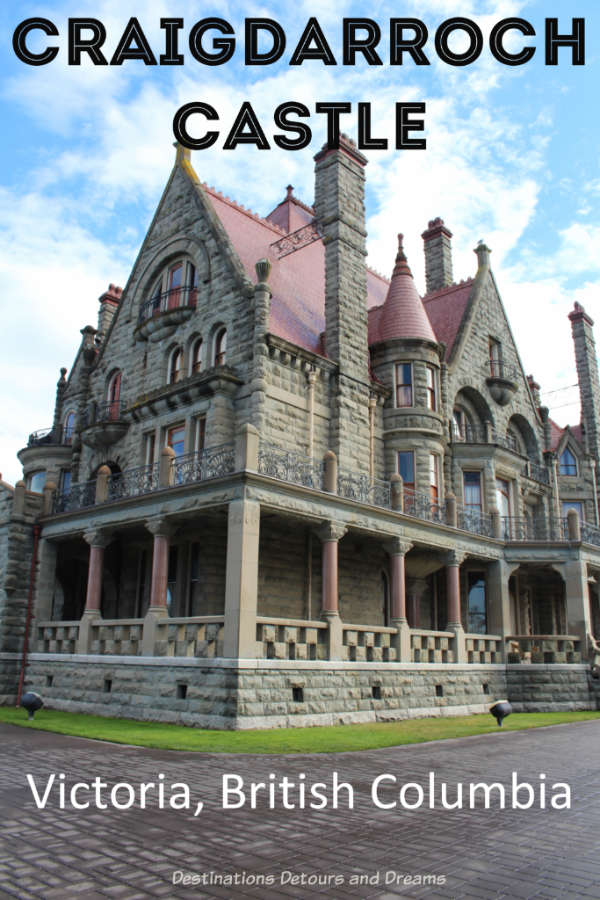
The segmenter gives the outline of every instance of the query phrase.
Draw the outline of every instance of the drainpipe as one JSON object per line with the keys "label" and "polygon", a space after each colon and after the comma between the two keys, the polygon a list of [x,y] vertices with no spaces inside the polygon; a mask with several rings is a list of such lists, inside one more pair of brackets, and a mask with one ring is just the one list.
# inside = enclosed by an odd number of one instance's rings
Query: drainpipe
{"label": "drainpipe", "polygon": [[590,465],[592,474],[593,486],[593,492],[595,516],[595,522],[596,526],[600,526],[600,521],[598,500],[597,468],[595,459],[590,459]]}
{"label": "drainpipe", "polygon": [[33,530],[33,545],[32,560],[30,572],[29,587],[27,604],[25,628],[23,650],[19,680],[16,706],[19,706],[22,694],[28,653],[29,633],[32,614],[32,605],[34,588],[35,572],[37,561],[37,557],[39,537],[41,529],[40,525],[34,525]]}

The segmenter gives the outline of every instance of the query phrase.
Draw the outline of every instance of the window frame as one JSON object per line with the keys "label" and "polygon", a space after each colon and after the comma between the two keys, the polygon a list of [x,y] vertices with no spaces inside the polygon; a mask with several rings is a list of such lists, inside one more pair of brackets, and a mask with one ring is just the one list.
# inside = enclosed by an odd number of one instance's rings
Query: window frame
{"label": "window frame", "polygon": [[[184,355],[184,351],[182,346],[176,346],[170,352],[168,360],[167,383],[168,385],[176,384],[182,380],[183,376],[185,360]],[[177,361],[180,364],[176,365]]]}
{"label": "window frame", "polygon": [[227,326],[220,326],[215,333],[213,352],[213,363],[216,368],[225,364],[227,356]]}
{"label": "window frame", "polygon": [[430,411],[437,412],[438,410],[438,398],[437,375],[437,371],[435,367],[431,365],[426,365],[426,406]]}
{"label": "window frame", "polygon": [[[559,475],[566,477],[578,477],[578,461],[576,456],[568,445],[564,447],[559,459]],[[563,459],[568,453],[572,460],[572,462],[563,463]],[[562,469],[574,469],[574,471],[565,471]]]}
{"label": "window frame", "polygon": [[[412,361],[405,361],[403,362],[396,362],[394,371],[395,373],[395,407],[399,409],[402,408],[412,408],[414,405],[414,374]],[[409,382],[401,381],[399,377],[399,371],[400,367],[408,369],[410,378]],[[406,402],[400,403],[400,391],[407,391],[411,402]],[[404,378],[406,373],[402,372],[402,378]]]}

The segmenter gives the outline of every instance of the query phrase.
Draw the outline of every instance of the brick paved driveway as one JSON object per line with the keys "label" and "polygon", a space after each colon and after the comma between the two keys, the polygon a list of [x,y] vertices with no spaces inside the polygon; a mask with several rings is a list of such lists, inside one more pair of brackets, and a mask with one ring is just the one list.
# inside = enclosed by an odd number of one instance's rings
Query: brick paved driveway
{"label": "brick paved driveway", "polygon": [[[577,725],[367,752],[320,756],[262,757],[189,754],[121,747],[0,725],[0,897],[5,898],[114,898],[118,900],[153,897],[234,898],[352,897],[549,898],[600,898],[600,720]],[[513,771],[537,787],[542,772],[549,782],[568,782],[573,790],[571,810],[510,809],[434,810],[377,809],[371,802],[371,782],[381,772],[425,785],[430,771],[453,787],[460,781],[509,782]],[[43,788],[50,773],[65,773],[67,786],[99,776],[108,783],[153,781],[163,772],[167,783],[183,781],[206,803],[198,818],[186,810],[158,809],[154,800],[146,809],[60,811],[55,793],[44,810],[36,808],[25,774],[30,771]],[[224,772],[236,773],[249,781],[268,781],[270,772],[295,780],[304,771],[307,781],[330,781],[333,770],[355,788],[355,809],[300,810],[268,809],[263,801],[256,809],[222,810],[221,783]],[[174,870],[208,879],[234,873],[247,882],[236,885],[173,885]],[[291,884],[292,877],[342,876],[343,883],[326,886]],[[427,874],[446,877],[445,885],[416,886],[415,876]],[[272,886],[251,884],[252,879],[272,875]],[[398,792],[386,791],[382,800],[397,799]],[[370,884],[352,884],[352,876],[370,880]],[[406,874],[414,883],[404,884]]]}

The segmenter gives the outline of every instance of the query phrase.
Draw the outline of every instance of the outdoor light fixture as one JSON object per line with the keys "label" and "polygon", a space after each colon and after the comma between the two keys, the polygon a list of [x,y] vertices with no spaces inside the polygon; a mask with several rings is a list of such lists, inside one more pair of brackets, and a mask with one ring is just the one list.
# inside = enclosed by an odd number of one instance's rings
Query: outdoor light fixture
{"label": "outdoor light fixture", "polygon": [[511,704],[506,700],[497,700],[489,708],[490,713],[495,717],[499,726],[502,726],[505,717],[511,714],[512,710]]}
{"label": "outdoor light fixture", "polygon": [[40,695],[34,692],[27,692],[22,697],[21,702],[21,706],[27,710],[28,714],[28,720],[33,720],[36,711],[43,707],[43,701]]}

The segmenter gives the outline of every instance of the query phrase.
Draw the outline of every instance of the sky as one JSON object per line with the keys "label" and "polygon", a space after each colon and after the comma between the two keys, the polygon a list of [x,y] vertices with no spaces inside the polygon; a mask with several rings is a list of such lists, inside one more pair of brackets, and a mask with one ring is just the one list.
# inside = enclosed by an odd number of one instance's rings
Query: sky
{"label": "sky", "polygon": [[[186,0],[71,0],[44,2],[3,1],[0,13],[0,105],[3,125],[0,147],[0,270],[4,280],[0,303],[0,473],[12,484],[22,475],[16,454],[32,431],[51,426],[59,368],[71,366],[85,324],[97,324],[98,298],[110,282],[124,286],[174,162],[172,121],[183,103],[209,102],[219,113],[221,136],[213,148],[193,152],[192,162],[200,178],[262,216],[283,199],[288,182],[304,202],[313,203],[313,157],[326,139],[324,120],[314,112],[315,101],[351,101],[353,113],[342,118],[343,130],[357,138],[356,103],[371,102],[374,134],[390,138],[389,150],[366,151],[368,264],[389,277],[400,231],[419,291],[425,292],[421,234],[430,219],[441,216],[453,233],[454,279],[472,277],[477,266],[473,250],[480,239],[492,249],[492,266],[526,372],[534,375],[554,419],[563,425],[579,422],[579,404],[568,313],[576,300],[597,320],[600,309],[600,194],[598,101],[600,36],[600,4],[595,0],[412,0],[363,4],[329,0],[312,3],[226,2],[200,4]],[[94,17],[106,26],[105,55],[110,59],[130,17],[136,15],[156,56],[165,52],[160,17],[182,17],[183,66],[146,66],[140,59],[118,66],[68,65],[66,34],[68,17]],[[433,37],[440,24],[455,15],[475,20],[486,38],[481,57],[471,65],[453,68],[436,56]],[[235,56],[223,66],[204,66],[192,57],[186,40],[195,21],[213,15],[230,22],[237,37]],[[245,67],[243,51],[244,17],[274,18],[284,29],[288,43],[281,60],[269,66]],[[389,66],[389,18],[399,16],[422,19],[430,33],[425,49],[430,66]],[[274,146],[273,109],[285,101],[301,101],[311,108],[312,143],[304,150],[289,153]],[[369,66],[359,55],[354,66],[342,65],[342,17],[371,17],[381,26],[380,66]],[[544,65],[544,19],[558,17],[560,32],[571,32],[573,15],[586,19],[586,65],[572,67],[570,49],[560,49],[558,67]],[[507,49],[536,46],[535,56],[524,66],[506,67],[492,57],[486,41],[495,22],[517,16],[534,25],[536,37],[509,35]],[[50,44],[60,48],[55,60],[44,66],[26,66],[12,51],[15,27],[29,17],[50,19],[61,32],[56,39],[32,33],[28,44],[35,53]],[[393,143],[396,102],[425,102],[426,150],[396,150]],[[272,146],[267,151],[244,145],[226,152],[222,143],[243,101],[250,100]],[[289,60],[310,16],[316,14],[339,65],[312,60],[290,67]],[[455,53],[463,49],[458,33],[450,44]]]}

